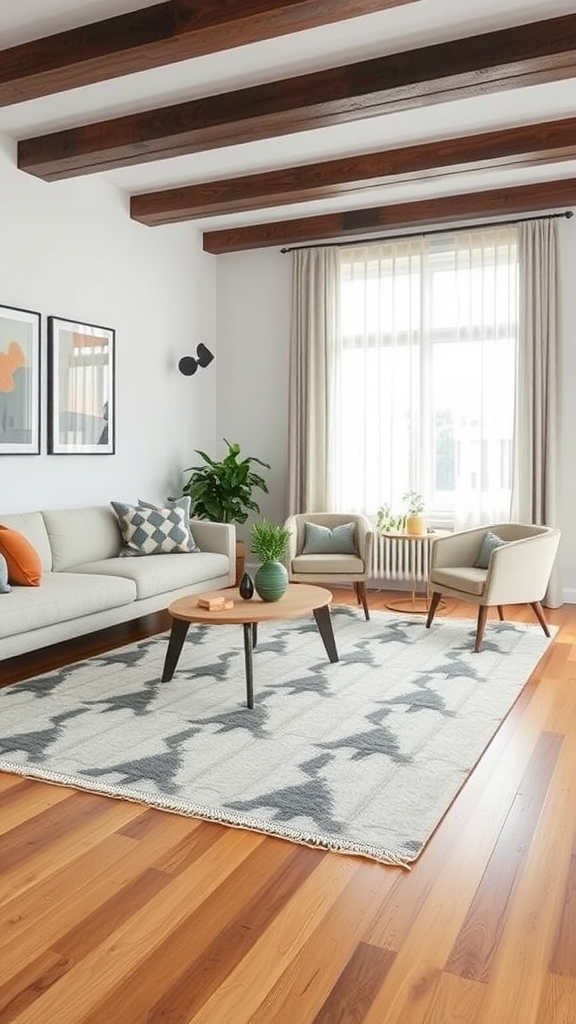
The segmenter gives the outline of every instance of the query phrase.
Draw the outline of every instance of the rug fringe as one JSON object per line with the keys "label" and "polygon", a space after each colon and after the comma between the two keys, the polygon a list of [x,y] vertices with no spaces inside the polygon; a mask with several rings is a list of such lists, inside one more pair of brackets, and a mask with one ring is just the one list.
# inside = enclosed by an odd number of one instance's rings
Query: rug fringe
{"label": "rug fringe", "polygon": [[156,794],[143,793],[138,796],[121,786],[111,786],[91,781],[89,786],[79,782],[78,777],[46,770],[30,770],[30,766],[21,765],[0,759],[0,771],[53,785],[63,785],[74,789],[78,792],[89,792],[115,799],[126,800],[144,807],[149,807],[209,822],[214,822],[234,828],[257,832],[262,835],[285,839],[312,848],[342,854],[364,857],[382,864],[410,870],[410,863],[406,858],[392,851],[361,844],[354,844],[344,840],[329,840],[317,835],[277,825],[271,827],[270,822],[263,822],[250,816],[236,815],[232,812],[226,815],[217,814],[208,808],[170,799]]}

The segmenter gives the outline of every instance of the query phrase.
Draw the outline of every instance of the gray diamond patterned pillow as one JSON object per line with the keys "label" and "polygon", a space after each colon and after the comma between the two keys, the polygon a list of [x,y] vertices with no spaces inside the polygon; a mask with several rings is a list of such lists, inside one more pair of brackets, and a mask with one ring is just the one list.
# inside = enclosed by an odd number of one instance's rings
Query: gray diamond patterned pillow
{"label": "gray diamond patterned pillow", "polygon": [[138,507],[150,509],[156,509],[166,507],[170,509],[177,508],[183,509],[187,525],[190,535],[190,540],[191,544],[190,551],[201,551],[192,533],[190,526],[191,500],[190,496],[183,496],[178,498],[173,498],[169,497],[166,499],[165,506],[160,506],[152,502],[146,501],[139,498],[137,503]]}
{"label": "gray diamond patterned pillow", "polygon": [[144,555],[174,553],[190,553],[196,549],[190,531],[184,510],[180,507],[168,508],[145,508],[141,506],[131,506],[112,501],[111,504],[118,518],[119,526],[124,546],[120,553],[122,555]]}

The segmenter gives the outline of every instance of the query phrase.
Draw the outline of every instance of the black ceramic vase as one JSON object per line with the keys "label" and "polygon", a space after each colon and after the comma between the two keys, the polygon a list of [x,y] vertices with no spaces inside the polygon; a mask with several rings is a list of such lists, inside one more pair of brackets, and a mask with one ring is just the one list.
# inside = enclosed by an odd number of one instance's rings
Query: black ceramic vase
{"label": "black ceramic vase", "polygon": [[240,596],[244,599],[249,599],[253,597],[254,591],[254,583],[250,575],[246,571],[240,580],[239,591]]}

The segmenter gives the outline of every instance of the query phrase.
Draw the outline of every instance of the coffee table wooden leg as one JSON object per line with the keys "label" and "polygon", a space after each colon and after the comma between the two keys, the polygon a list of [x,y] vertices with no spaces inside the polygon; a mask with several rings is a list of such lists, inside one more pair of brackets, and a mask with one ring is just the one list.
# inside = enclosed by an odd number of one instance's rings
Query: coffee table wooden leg
{"label": "coffee table wooden leg", "polygon": [[252,655],[254,632],[252,623],[243,623],[244,639],[245,664],[246,678],[246,682],[247,704],[248,708],[253,709],[253,659]]}
{"label": "coffee table wooden leg", "polygon": [[339,661],[339,657],[337,652],[333,630],[332,622],[328,605],[312,610],[329,659],[333,663]]}
{"label": "coffee table wooden leg", "polygon": [[178,662],[179,658],[189,627],[190,623],[179,619],[174,619],[173,622],[162,675],[162,681],[171,681]]}

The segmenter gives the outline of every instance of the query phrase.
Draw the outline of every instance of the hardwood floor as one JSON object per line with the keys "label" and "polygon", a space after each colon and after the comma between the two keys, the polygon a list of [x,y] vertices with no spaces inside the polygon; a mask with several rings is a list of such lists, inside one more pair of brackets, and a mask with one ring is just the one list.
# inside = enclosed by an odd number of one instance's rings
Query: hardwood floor
{"label": "hardwood floor", "polygon": [[[547,612],[548,620],[560,627],[556,639],[418,861],[408,871],[300,846],[254,833],[0,773],[0,1024],[337,1024],[576,1024],[576,605]],[[4,684],[51,667],[45,657],[31,656],[0,665]],[[112,643],[110,634],[61,648],[50,662],[86,656]],[[473,616],[475,609],[449,601],[443,615]],[[371,608],[383,607],[393,594],[370,592]],[[532,622],[531,609],[506,609],[508,617]],[[126,627],[113,641],[124,643],[136,636]],[[336,602],[351,601],[349,592],[338,592]],[[157,619],[143,628],[161,628],[166,620]]]}

